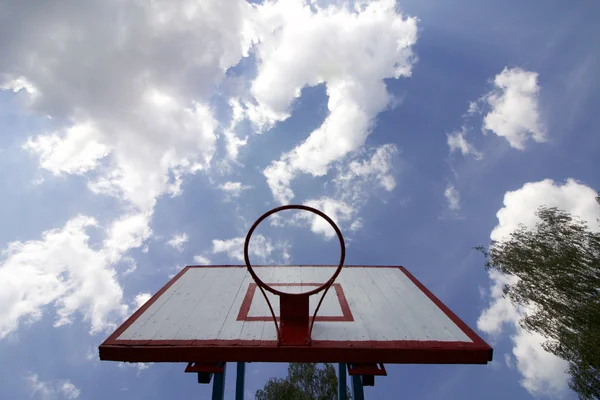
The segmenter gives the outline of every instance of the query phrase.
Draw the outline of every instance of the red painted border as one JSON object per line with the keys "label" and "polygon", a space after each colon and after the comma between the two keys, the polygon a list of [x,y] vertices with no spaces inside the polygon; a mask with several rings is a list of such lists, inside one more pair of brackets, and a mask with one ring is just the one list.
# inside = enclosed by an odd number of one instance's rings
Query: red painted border
{"label": "red painted border", "polygon": [[187,271],[191,267],[187,266],[178,273],[164,286],[155,294],[132,315],[103,342],[100,346],[101,347],[108,344],[117,342],[117,338],[140,316],[144,313],[146,309],[150,307],[155,301]]}
{"label": "red painted border", "polygon": [[[490,351],[493,349],[482,339],[464,322],[455,314],[417,279],[404,267],[400,266],[399,269],[438,307],[443,311],[445,315],[459,327],[476,345],[489,347]],[[493,360],[492,359],[491,353],[489,361]]]}
{"label": "red painted border", "polygon": [[[418,341],[312,341],[311,346],[278,346],[277,341],[239,340],[117,340],[119,336],[153,303],[190,268],[232,267],[239,268],[246,268],[245,266],[223,265],[221,266],[187,266],[181,271],[128,319],[99,346],[100,360],[135,362],[252,362],[351,362],[443,364],[484,364],[492,360],[493,349],[450,310],[409,272],[402,266],[347,266],[343,268],[398,268],[459,327],[472,341],[472,343],[460,342]],[[333,267],[325,265],[314,265],[320,267]]]}
{"label": "red painted border", "polygon": [[[332,286],[335,290],[342,313],[342,316],[321,316],[317,315],[316,321],[325,322],[352,322],[354,319],[342,288],[341,284],[334,283]],[[273,321],[273,316],[248,316],[255,293],[258,286],[256,283],[250,283],[238,314],[237,321]],[[318,283],[266,283],[267,285],[272,286],[322,286]],[[275,318],[278,320],[281,318],[277,317]]]}
{"label": "red painted border", "polygon": [[184,371],[184,372],[189,373],[195,373],[199,372],[204,373],[223,373],[225,368],[225,364],[220,362],[214,363],[203,363],[189,362]]}

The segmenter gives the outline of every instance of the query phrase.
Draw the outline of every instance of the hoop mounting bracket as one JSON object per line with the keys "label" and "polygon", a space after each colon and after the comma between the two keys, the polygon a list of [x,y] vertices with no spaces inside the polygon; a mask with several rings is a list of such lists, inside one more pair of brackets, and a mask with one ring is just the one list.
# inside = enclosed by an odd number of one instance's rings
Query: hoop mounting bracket
{"label": "hoop mounting bracket", "polygon": [[[311,335],[317,313],[329,289],[341,271],[345,260],[345,243],[340,229],[331,218],[319,210],[305,205],[285,205],[273,209],[267,212],[255,221],[246,235],[244,247],[244,258],[247,269],[261,291],[267,303],[274,321],[277,333],[278,345],[288,346],[311,345]],[[252,234],[261,222],[271,215],[281,211],[293,209],[312,212],[326,220],[332,227],[336,233],[340,244],[340,260],[337,268],[329,280],[319,287],[304,293],[288,293],[277,290],[263,282],[253,270],[249,257],[249,245]],[[265,290],[279,296],[280,304],[280,324],[277,323],[277,319]],[[309,306],[309,296],[323,291],[311,320]]]}

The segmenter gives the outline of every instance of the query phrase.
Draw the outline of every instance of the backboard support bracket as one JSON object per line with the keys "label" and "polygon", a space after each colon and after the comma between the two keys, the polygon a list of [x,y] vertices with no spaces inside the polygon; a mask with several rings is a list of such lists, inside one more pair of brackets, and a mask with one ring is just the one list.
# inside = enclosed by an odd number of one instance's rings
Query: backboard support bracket
{"label": "backboard support bracket", "polygon": [[383,364],[384,363],[347,363],[348,373],[351,377],[356,376],[361,376],[362,386],[374,386],[375,382],[375,376],[387,376],[387,372]]}
{"label": "backboard support bracket", "polygon": [[281,317],[280,321],[281,329],[281,339],[279,344],[283,346],[288,346],[307,345],[310,343],[309,322],[309,295],[301,296],[281,296],[280,301]]}
{"label": "backboard support bracket", "polygon": [[[255,221],[247,233],[244,244],[244,260],[248,271],[262,293],[272,315],[277,334],[278,346],[311,346],[311,334],[317,314],[328,291],[340,273],[344,265],[346,249],[345,244],[341,230],[331,218],[321,211],[305,205],[284,205],[273,209],[265,213]],[[288,293],[280,291],[262,281],[253,269],[249,256],[249,247],[252,234],[261,222],[271,215],[284,210],[301,210],[313,213],[326,220],[336,233],[340,244],[340,261],[333,275],[326,282],[314,289],[303,293]],[[280,306],[280,323],[278,324],[276,316],[266,291],[279,296]],[[310,317],[309,301],[309,296],[323,291],[311,319]]]}
{"label": "backboard support bracket", "polygon": [[185,373],[198,373],[198,384],[210,384],[213,374],[223,374],[225,369],[225,362],[213,363],[189,362],[185,369]]}

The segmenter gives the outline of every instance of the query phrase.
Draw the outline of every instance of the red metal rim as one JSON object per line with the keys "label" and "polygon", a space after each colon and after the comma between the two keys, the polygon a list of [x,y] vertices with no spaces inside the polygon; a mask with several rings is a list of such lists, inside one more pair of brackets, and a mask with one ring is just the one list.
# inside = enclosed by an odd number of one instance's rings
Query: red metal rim
{"label": "red metal rim", "polygon": [[[285,205],[272,209],[264,214],[256,220],[246,235],[244,247],[244,257],[246,266],[254,281],[261,287],[276,295],[283,296],[303,296],[315,294],[329,287],[337,277],[341,271],[345,260],[345,243],[340,229],[331,218],[321,211],[305,205]],[[271,215],[281,211],[292,210],[302,210],[311,212],[325,219],[332,227],[336,233],[340,244],[340,259],[338,267],[330,279],[321,286],[308,292],[300,293],[287,293],[274,289],[263,282],[254,271],[250,261],[248,252],[250,240],[253,233],[260,223]]]}

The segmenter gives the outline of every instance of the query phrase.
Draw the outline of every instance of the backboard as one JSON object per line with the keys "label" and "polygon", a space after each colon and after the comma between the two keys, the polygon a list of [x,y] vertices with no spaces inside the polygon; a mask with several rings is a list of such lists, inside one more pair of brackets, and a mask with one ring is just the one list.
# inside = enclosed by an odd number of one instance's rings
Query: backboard
{"label": "backboard", "polygon": [[[188,266],[181,271],[128,319],[99,347],[100,359],[131,362],[304,362],[485,364],[492,359],[492,348],[486,343],[402,266],[345,266],[325,296],[315,320],[310,346],[279,346],[277,339],[277,331],[267,303],[245,266],[222,265],[218,266]],[[255,270],[269,286],[288,292],[303,291],[319,286],[331,277],[338,266],[256,266]],[[320,296],[310,296],[310,312],[312,316]],[[279,302],[272,300],[274,314],[279,318]]]}

